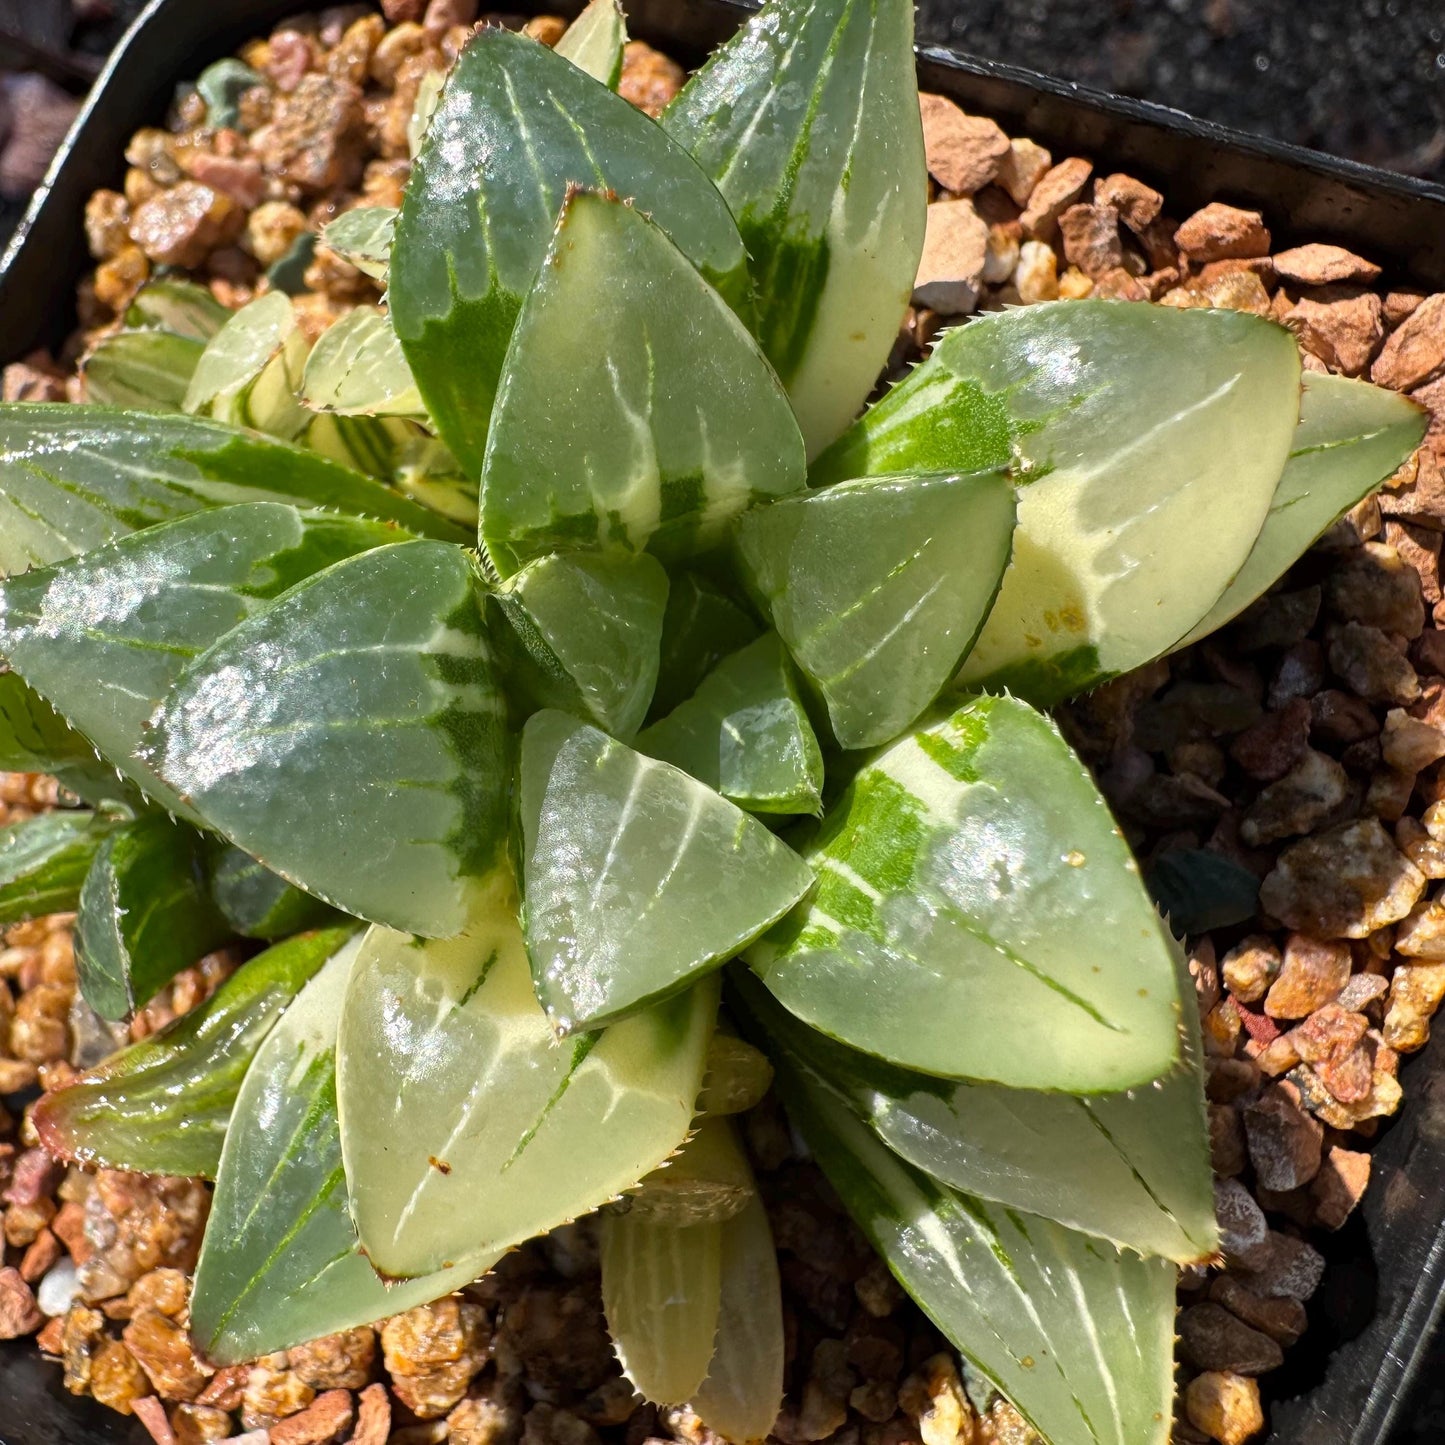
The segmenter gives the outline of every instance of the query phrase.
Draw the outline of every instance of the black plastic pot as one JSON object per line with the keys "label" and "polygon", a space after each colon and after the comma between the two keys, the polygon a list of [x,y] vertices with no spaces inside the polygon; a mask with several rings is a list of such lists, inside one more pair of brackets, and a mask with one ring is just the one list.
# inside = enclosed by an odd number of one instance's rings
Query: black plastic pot
{"label": "black plastic pot", "polygon": [[[1445,1279],[1445,1043],[1437,1039],[1405,1067],[1406,1104],[1374,1148],[1374,1178],[1361,1208],[1343,1232],[1325,1245],[1330,1267],[1310,1309],[1310,1332],[1269,1382],[1274,1445],[1436,1445],[1445,1440],[1445,1352],[1435,1338]],[[942,35],[959,0],[921,0],[920,81],[1062,154],[1084,154],[1101,167],[1123,169],[1161,187],[1176,215],[1216,198],[1263,208],[1277,237],[1339,241],[1386,265],[1399,283],[1445,288],[1445,189],[1243,134],[1155,105],[1115,98],[1018,68],[978,60],[926,44],[929,33]],[[85,200],[94,189],[115,184],[124,171],[122,148],[137,126],[159,121],[176,84],[297,8],[303,0],[153,0],[116,52],[0,266],[0,360],[16,359],[37,344],[58,341],[73,324],[73,288],[88,264],[81,222]],[[62,1392],[58,1367],[43,1362],[31,1342],[0,1346],[0,1445],[107,1445],[148,1440],[138,1424]],[[735,30],[748,7],[737,0],[627,0],[631,29],[687,63]],[[580,0],[562,0],[544,8],[575,14]]]}

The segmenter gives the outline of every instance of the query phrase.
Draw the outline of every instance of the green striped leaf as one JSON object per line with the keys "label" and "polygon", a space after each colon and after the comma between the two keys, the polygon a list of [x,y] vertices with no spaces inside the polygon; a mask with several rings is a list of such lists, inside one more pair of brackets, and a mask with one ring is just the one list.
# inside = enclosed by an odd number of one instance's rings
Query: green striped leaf
{"label": "green striped leaf", "polygon": [[282,291],[269,291],[235,312],[207,344],[194,369],[182,405],[188,413],[204,412],[219,420],[250,427],[290,441],[306,427],[310,417],[296,399],[310,343],[300,329],[289,297]]}
{"label": "green striped leaf", "polygon": [[1017,1087],[1093,1094],[1145,1084],[1170,1071],[1179,1056],[1179,1002],[1171,957],[1129,851],[1090,778],[1049,720],[1015,699],[986,697],[968,701],[951,716],[910,733],[864,766],[806,853],[819,884],[807,901],[749,951],[748,963],[786,1008],[827,1035],[896,1064],[940,1077],[985,1080]]}
{"label": "green striped leaf", "polygon": [[192,282],[166,279],[149,282],[138,291],[125,313],[124,323],[127,328],[155,330],[206,343],[234,313],[218,301],[207,288]]}
{"label": "green striped leaf", "polygon": [[361,939],[336,953],[302,991],[268,1035],[247,1072],[225,1140],[191,1301],[191,1329],[202,1350],[217,1365],[237,1364],[427,1303],[468,1283],[494,1261],[395,1283],[384,1283],[361,1250],[348,1210],[336,1097],[336,1036],[347,983]]}
{"label": "green striped leaf", "polygon": [[651,555],[608,552],[552,555],[528,564],[494,594],[509,626],[501,630],[513,662],[513,679],[534,707],[553,707],[573,712],[618,737],[632,737],[644,718],[655,686],[668,586],[665,570]]}
{"label": "green striped leaf", "polygon": [[83,884],[95,856],[119,821],[86,812],[58,811],[29,818],[0,829],[0,927],[52,913],[72,911],[78,905]]}
{"label": "green striped leaf", "polygon": [[300,383],[300,398],[308,408],[349,416],[364,415],[425,419],[425,408],[400,343],[386,314],[377,308],[358,306],[328,328],[319,338],[306,360]]}
{"label": "green striped leaf", "polygon": [[761,629],[753,615],[707,579],[690,570],[672,574],[661,642],[658,677],[650,717],[661,718],[692,696],[708,674],[725,657],[759,636]]}
{"label": "green striped leaf", "polygon": [[738,549],[748,581],[764,602],[783,641],[822,694],[835,737],[845,750],[872,747],[891,741],[918,718],[945,687],[985,622],[1009,560],[1015,513],[1015,491],[1002,472],[881,477],[843,484],[749,512],[738,531]]}
{"label": "green striped leaf", "polygon": [[463,550],[437,541],[395,543],[342,561],[286,592],[273,606],[241,623],[194,661],[157,714],[145,758],[206,823],[296,886],[356,916],[433,936],[452,936],[466,923],[469,893],[491,868],[505,840],[511,761],[501,696],[482,624],[478,577]]}
{"label": "green striped leaf", "polygon": [[216,908],[206,889],[201,839],[192,829],[151,813],[112,831],[98,850],[81,888],[75,932],[75,956],[80,990],[86,1002],[104,1019],[121,1020],[148,1002],[181,971],[231,937],[231,927]]}
{"label": "green striped leaf", "polygon": [[394,541],[394,526],[263,502],[197,513],[117,540],[52,567],[32,570],[0,584],[0,645],[13,667],[138,787],[175,814],[199,823],[197,811],[138,757],[153,712],[192,660],[243,620],[268,606],[291,586],[343,557]]}
{"label": "green striped leaf", "polygon": [[[651,549],[667,560],[685,557],[718,545],[733,520],[755,502],[801,489],[806,480],[802,438],[780,384],[736,315],[644,212],[603,195],[577,192],[569,197],[543,270],[523,305],[502,374],[482,474],[482,541],[503,576],[547,552],[576,548]],[[586,326],[587,345],[578,345],[578,324]]]}
{"label": "green striped leaf", "polygon": [[393,320],[438,431],[470,475],[481,474],[489,416],[513,324],[543,260],[568,186],[576,183],[610,190],[637,203],[732,304],[745,304],[748,284],[742,240],[723,200],[693,160],[645,115],[542,44],[501,29],[486,29],[472,39],[457,62],[427,131],[397,225],[388,288]]}
{"label": "green striped leaf", "polygon": [[814,881],[807,866],[764,826],[676,767],[643,757],[600,731],[556,711],[542,711],[529,720],[523,732],[520,794],[526,937],[538,997],[554,1026],[563,1032],[603,1023],[677,991],[734,955],[791,908]]}
{"label": "green striped leaf", "polygon": [[211,897],[233,930],[244,937],[272,940],[337,922],[335,910],[291,885],[237,847],[216,841],[208,859],[208,884]]}
{"label": "green striped leaf", "polygon": [[119,1051],[69,1085],[44,1096],[33,1113],[42,1145],[55,1157],[100,1167],[176,1176],[215,1178],[229,1121],[246,1072],[267,1035],[303,985],[345,943],[352,929],[335,928],[290,939],[246,962],[211,997],[160,1032]]}
{"label": "green striped leaf", "polygon": [[722,1286],[722,1226],[718,1221],[679,1226],[628,1213],[603,1215],[600,1228],[601,1288],[608,1330],[624,1373],[638,1392],[652,1402],[663,1403],[690,1400],[708,1372],[718,1325]]}
{"label": "green striped leaf", "polygon": [[691,698],[637,737],[637,750],[682,769],[744,810],[759,813],[820,813],[824,768],[822,754],[796,686],[792,666],[776,633],[770,632],[721,661]]}
{"label": "green striped leaf", "polygon": [[50,704],[13,671],[0,671],[0,771],[52,774],[64,788],[93,807],[137,811],[145,806],[139,794],[99,757],[91,743],[65,722]]}
{"label": "green striped leaf", "polygon": [[816,464],[813,484],[909,469],[1010,467],[1020,494],[1013,560],[987,622],[960,675],[966,686],[1010,690],[1042,707],[1165,653],[1207,613],[1245,560],[1263,526],[1291,444],[1300,384],[1298,347],[1282,327],[1239,311],[1170,309],[1107,300],[1022,307],[986,316],[945,334],[928,360],[892,389]]}
{"label": "green striped leaf", "polygon": [[812,457],[839,436],[862,406],[888,359],[911,294],[924,239],[927,185],[913,52],[913,7],[909,0],[772,0],[692,78],[662,117],[663,128],[691,152],[722,190],[744,236],[756,288],[762,346],[788,388]]}
{"label": "green striped leaf", "polygon": [[62,718],[48,702],[37,693],[15,671],[0,672],[0,771],[54,773],[58,767],[95,760],[93,747]]}
{"label": "green striped leaf", "polygon": [[1246,560],[1211,610],[1178,645],[1189,645],[1227,623],[1268,590],[1337,519],[1377,487],[1408,458],[1423,437],[1428,418],[1408,399],[1388,390],[1338,376],[1306,372],[1300,416],[1287,465],[1279,480],[1266,520]]}
{"label": "green striped leaf", "polygon": [[390,258],[399,211],[391,206],[353,207],[322,228],[323,243],[367,275],[383,283],[387,281]]}
{"label": "green striped leaf", "polygon": [[460,937],[423,944],[383,928],[370,931],[349,989],[340,1032],[339,1081],[343,1140],[352,1211],[369,1258],[387,1275],[409,1276],[472,1259],[486,1264],[505,1248],[590,1211],[634,1183],[672,1153],[687,1135],[717,1008],[716,980],[607,1029],[558,1042],[533,994],[510,879],[498,874]]}
{"label": "green striped leaf", "polygon": [[837,1044],[792,1017],[755,980],[739,977],[738,989],[751,1022],[779,1049],[785,1049],[828,1084],[890,1149],[916,1168],[966,1193],[1048,1218],[1134,1251],[1187,1263],[1207,1262],[1218,1250],[1197,1010],[1180,1005],[1185,1018],[1182,1065],[1153,1086],[1124,1093],[1079,1096],[942,1080],[903,1069]]}
{"label": "green striped leaf", "polygon": [[82,365],[87,400],[95,404],[164,412],[180,412],[192,376],[206,345],[203,341],[158,330],[121,330],[102,339],[87,356]]}
{"label": "green striped leaf", "polygon": [[625,17],[618,0],[590,0],[582,12],[569,26],[554,48],[580,69],[611,89],[616,90],[621,75],[624,49],[627,39]]}
{"label": "green striped leaf", "polygon": [[788,1063],[779,1073],[787,1104],[819,1163],[854,1218],[906,1289],[976,1369],[1003,1393],[1049,1445],[1165,1445],[1169,1437],[1174,1388],[1173,1363],[1176,1270],[1168,1262],[1123,1255],[1101,1241],[1034,1216],[987,1203],[950,1189],[898,1160],[815,1078]]}
{"label": "green striped leaf", "polygon": [[303,450],[200,419],[66,405],[14,404],[0,407],[0,574],[9,575],[80,554],[132,532],[204,509],[244,502],[275,501],[395,522],[421,535],[464,541],[466,535],[430,511],[376,483]]}
{"label": "green striped leaf", "polygon": [[777,1254],[764,1204],[755,1195],[741,1212],[720,1224],[722,1289],[715,1345],[707,1376],[691,1399],[693,1408],[710,1430],[732,1442],[759,1442],[771,1435],[782,1405],[786,1346]]}

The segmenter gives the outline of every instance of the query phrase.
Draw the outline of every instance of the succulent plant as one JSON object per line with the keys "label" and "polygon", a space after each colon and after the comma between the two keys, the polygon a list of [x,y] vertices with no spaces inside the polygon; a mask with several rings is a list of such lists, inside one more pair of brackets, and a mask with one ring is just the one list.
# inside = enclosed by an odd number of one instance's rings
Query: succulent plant
{"label": "succulent plant", "polygon": [[231,315],[184,281],[153,284],[87,362],[92,405],[0,409],[0,763],[53,773],[91,806],[22,822],[0,837],[0,922],[75,907],[82,996],[103,1019],[123,1020],[205,952],[236,936],[266,944],[195,1011],[42,1100],[34,1123],[54,1153],[110,1166],[215,1179],[191,1326],[214,1360],[236,1361],[399,1311],[473,1281],[519,1241],[600,1210],[604,1297],[622,1364],[643,1394],[692,1404],[717,1432],[742,1443],[768,1433],[782,1395],[783,1323],[770,1230],[731,1119],[776,1083],[793,1120],[859,1224],[976,1372],[1054,1445],[1147,1445],[1169,1431],[1175,1268],[1217,1251],[1193,994],[1171,935],[1090,777],[1042,708],[1160,656],[1233,618],[1410,451],[1423,428],[1410,403],[1357,382],[1305,375],[1290,333],[1254,315],[1085,300],[1000,312],[961,325],[865,411],[910,299],[927,199],[908,0],[771,0],[653,123],[613,92],[624,31],[614,0],[596,0],[557,52],[506,30],[481,30],[416,121],[417,161],[401,212],[351,211],[326,239],[388,285],[386,308],[357,308],[311,345],[280,290]]}

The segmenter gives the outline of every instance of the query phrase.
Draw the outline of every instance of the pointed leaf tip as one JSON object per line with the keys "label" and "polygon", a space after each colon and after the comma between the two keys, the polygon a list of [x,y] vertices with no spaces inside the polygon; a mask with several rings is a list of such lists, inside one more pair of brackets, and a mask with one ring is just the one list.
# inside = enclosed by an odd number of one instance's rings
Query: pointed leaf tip
{"label": "pointed leaf tip", "polygon": [[591,1027],[674,992],[731,957],[795,904],[813,883],[806,864],[761,824],[682,771],[636,753],[597,730],[552,710],[529,719],[523,735],[520,797],[527,942],[539,998],[559,1028]]}
{"label": "pointed leaf tip", "polygon": [[[747,961],[785,1007],[826,1034],[907,1068],[942,1077],[987,1080],[1016,1087],[1092,1093],[1147,1083],[1171,1069],[1179,1055],[1179,1000],[1169,953],[1128,849],[1087,773],[1049,720],[1013,698],[982,697],[967,702],[950,717],[916,729],[866,763],[805,854],[819,881],[810,897],[748,951]],[[856,985],[861,972],[872,981],[865,994]]]}
{"label": "pointed leaf tip", "polygon": [[[781,385],[737,316],[642,208],[596,192],[573,191],[538,279],[523,305],[502,374],[482,472],[481,539],[503,576],[546,552],[587,547],[654,551],[665,560],[683,559],[723,542],[731,523],[753,503],[799,490],[806,481],[802,438]],[[578,317],[587,318],[588,345],[577,346]]]}

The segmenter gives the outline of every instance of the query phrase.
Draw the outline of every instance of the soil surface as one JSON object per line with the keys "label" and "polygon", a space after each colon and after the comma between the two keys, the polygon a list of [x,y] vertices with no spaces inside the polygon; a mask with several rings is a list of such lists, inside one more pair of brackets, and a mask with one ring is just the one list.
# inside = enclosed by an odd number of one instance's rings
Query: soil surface
{"label": "soil surface", "polygon": [[[1435,0],[1315,0],[1309,4],[1253,0],[920,0],[919,31],[927,39],[1121,93],[1160,102],[1243,129],[1445,182],[1445,9]],[[144,0],[0,0],[0,27],[84,62],[104,53],[142,6]],[[0,48],[0,65],[22,64],[17,54]]]}

